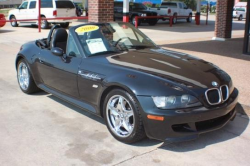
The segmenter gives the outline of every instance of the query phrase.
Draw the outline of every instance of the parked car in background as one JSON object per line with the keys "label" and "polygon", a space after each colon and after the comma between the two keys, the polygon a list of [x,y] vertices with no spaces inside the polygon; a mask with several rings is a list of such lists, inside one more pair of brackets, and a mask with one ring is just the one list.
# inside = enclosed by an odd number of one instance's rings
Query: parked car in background
{"label": "parked car in background", "polygon": [[[47,18],[68,17],[75,17],[76,15],[76,9],[74,3],[69,0],[41,0],[41,18]],[[38,21],[19,21],[17,20],[37,19],[38,15],[38,0],[27,0],[29,1],[25,1],[16,9],[10,10],[9,13],[8,19],[13,21],[11,23],[12,27],[16,27],[20,24],[33,24],[38,25]],[[66,19],[62,20],[42,20],[41,24],[41,28],[44,29],[48,28],[50,24],[60,24],[62,27],[67,28],[72,21],[73,20]]]}
{"label": "parked car in background", "polygon": [[160,16],[173,16],[173,23],[174,25],[177,21],[177,19],[184,19],[182,18],[178,18],[178,16],[188,16],[183,18],[187,20],[187,22],[191,22],[192,20],[192,10],[188,8],[186,4],[182,2],[177,2],[171,1],[173,2],[162,2],[161,6],[157,8],[149,8],[149,10],[155,11]]}
{"label": "parked car in background", "polygon": [[241,20],[246,18],[246,7],[235,7],[233,10],[233,18],[237,18],[240,22]]}
{"label": "parked car in background", "polygon": [[78,3],[74,3],[74,4],[76,8],[76,14],[77,16],[81,16],[83,14],[83,10],[79,5]]}
{"label": "parked car in background", "polygon": [[245,19],[246,17],[247,6],[247,2],[239,2],[235,4],[233,11],[233,18],[237,18],[239,20]]}
{"label": "parked car in background", "polygon": [[[146,6],[141,3],[134,3],[130,2],[129,7],[129,15],[130,21],[134,26],[135,24],[135,17],[138,16],[157,16],[157,13],[153,11],[149,11]],[[121,20],[123,17],[123,2],[114,2],[114,20]],[[149,25],[153,25],[157,24],[158,20],[159,19],[139,19],[138,21],[138,25],[139,25],[143,22],[145,22],[149,24]]]}
{"label": "parked car in background", "polygon": [[6,22],[5,15],[4,14],[0,14],[0,28],[4,26],[5,26]]}

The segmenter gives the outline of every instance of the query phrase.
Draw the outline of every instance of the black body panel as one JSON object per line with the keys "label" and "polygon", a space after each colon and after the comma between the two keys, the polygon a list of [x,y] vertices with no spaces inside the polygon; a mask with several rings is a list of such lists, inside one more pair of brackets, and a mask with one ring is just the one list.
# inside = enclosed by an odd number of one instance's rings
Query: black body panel
{"label": "black body panel", "polygon": [[[158,48],[158,47],[142,49],[137,50],[133,49],[118,53],[113,53],[94,56],[86,57],[84,53],[83,48],[79,47],[79,42],[77,37],[73,35],[75,41],[81,55],[73,57],[68,55],[62,56],[56,56],[47,48],[40,48],[35,41],[24,44],[17,55],[16,62],[16,66],[21,57],[26,60],[34,80],[38,87],[62,99],[102,117],[102,101],[110,89],[115,88],[121,88],[126,90],[138,100],[146,132],[148,137],[161,140],[175,141],[186,140],[196,138],[201,133],[217,129],[225,125],[235,114],[235,107],[237,103],[238,93],[237,89],[233,85],[232,80],[228,74],[213,64],[187,54]],[[171,110],[161,109],[157,108],[152,99],[152,96],[181,96],[184,94],[188,94],[197,98],[202,106],[192,108]],[[227,101],[217,105],[210,105],[205,96],[207,90],[213,88],[212,81],[216,81],[220,85],[227,85],[229,88],[229,98]],[[164,117],[164,121],[157,121],[148,119],[146,115],[155,115]],[[74,27],[68,30],[74,33]],[[204,124],[209,124],[207,128],[203,128]]]}

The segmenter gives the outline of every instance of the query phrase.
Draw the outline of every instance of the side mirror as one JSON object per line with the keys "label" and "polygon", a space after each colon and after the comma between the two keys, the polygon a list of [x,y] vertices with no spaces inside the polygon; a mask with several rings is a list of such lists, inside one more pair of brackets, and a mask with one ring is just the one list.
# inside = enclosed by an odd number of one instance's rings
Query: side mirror
{"label": "side mirror", "polygon": [[51,49],[52,54],[56,55],[57,56],[63,56],[63,52],[64,52],[61,48],[55,47]]}

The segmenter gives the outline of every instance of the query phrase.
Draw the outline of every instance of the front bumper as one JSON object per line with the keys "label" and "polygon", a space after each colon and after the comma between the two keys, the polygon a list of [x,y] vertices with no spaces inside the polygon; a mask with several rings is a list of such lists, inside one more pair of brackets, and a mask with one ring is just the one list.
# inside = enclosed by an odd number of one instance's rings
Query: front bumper
{"label": "front bumper", "polygon": [[[177,142],[190,140],[198,138],[199,134],[219,129],[220,128],[227,124],[230,120],[234,118],[236,114],[235,107],[237,103],[238,99],[238,90],[235,88],[230,97],[226,102],[216,107],[210,108],[203,107],[193,108],[174,110],[163,110],[156,108],[151,97],[137,96],[142,108],[142,113],[143,121],[146,133],[149,138],[155,139],[168,142]],[[147,115],[163,116],[165,120],[161,121],[151,120],[147,118]]]}

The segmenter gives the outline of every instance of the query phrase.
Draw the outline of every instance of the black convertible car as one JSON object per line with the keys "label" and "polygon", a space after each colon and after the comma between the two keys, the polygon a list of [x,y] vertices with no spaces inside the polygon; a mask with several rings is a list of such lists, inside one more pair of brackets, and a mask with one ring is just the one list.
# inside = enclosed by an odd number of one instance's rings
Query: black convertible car
{"label": "black convertible car", "polygon": [[169,142],[190,140],[197,138],[199,134],[221,128],[236,115],[235,107],[237,103],[238,91],[234,86],[229,75],[213,64],[187,54],[159,48],[148,37],[128,23],[91,23],[71,27],[68,32],[56,25],[52,28],[47,38],[34,41],[22,45],[16,59],[17,78],[21,89],[24,93],[31,94],[41,89],[77,106],[104,118],[107,126],[111,134],[120,141],[127,143],[135,142],[147,137]]}

